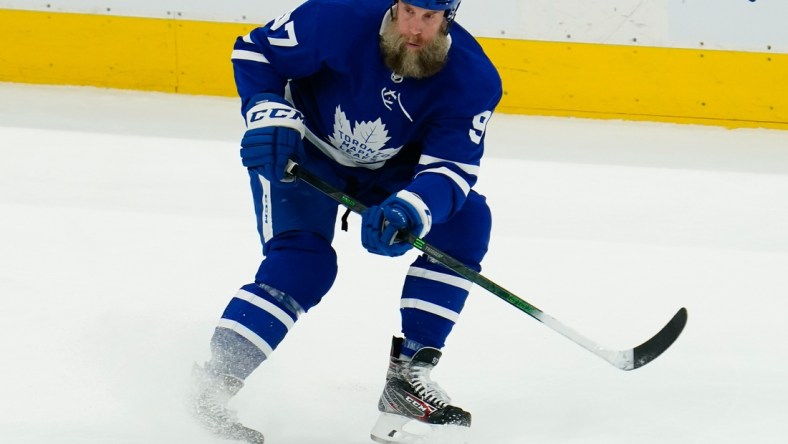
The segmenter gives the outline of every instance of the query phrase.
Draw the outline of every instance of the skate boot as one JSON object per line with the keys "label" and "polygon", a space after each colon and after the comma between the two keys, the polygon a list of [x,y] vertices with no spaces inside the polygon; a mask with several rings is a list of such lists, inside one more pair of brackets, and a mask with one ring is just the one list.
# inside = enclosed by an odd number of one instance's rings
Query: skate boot
{"label": "skate boot", "polygon": [[229,400],[238,393],[243,386],[243,381],[230,375],[219,375],[195,364],[192,371],[193,389],[189,401],[192,415],[206,428],[215,435],[226,439],[242,441],[253,444],[264,444],[264,438],[261,433],[253,429],[246,427],[237,420],[235,412],[227,407]]}
{"label": "skate boot", "polygon": [[471,424],[471,414],[451,404],[451,399],[439,385],[430,379],[430,372],[437,365],[442,354],[438,349],[427,347],[418,350],[410,360],[399,359],[402,342],[402,338],[394,338],[385,387],[379,401],[378,409],[381,413],[371,432],[372,440],[383,444],[431,442],[430,436],[441,435],[441,442],[461,443],[467,439],[467,429]]}

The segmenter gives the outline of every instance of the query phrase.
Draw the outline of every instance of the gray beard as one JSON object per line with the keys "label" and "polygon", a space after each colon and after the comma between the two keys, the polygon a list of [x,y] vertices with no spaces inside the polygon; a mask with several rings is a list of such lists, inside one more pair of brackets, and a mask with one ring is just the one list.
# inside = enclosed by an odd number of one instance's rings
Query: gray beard
{"label": "gray beard", "polygon": [[446,62],[450,44],[448,36],[442,33],[436,36],[434,40],[417,51],[407,50],[405,38],[400,35],[396,28],[396,21],[392,20],[385,27],[380,39],[380,46],[385,63],[394,73],[407,78],[421,79],[432,76],[441,70]]}

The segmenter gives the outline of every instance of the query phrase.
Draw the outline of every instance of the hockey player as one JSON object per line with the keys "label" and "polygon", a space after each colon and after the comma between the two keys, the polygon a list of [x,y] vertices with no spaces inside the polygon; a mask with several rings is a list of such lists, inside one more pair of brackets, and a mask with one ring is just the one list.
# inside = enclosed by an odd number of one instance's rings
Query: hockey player
{"label": "hockey player", "polygon": [[[195,369],[194,413],[202,423],[221,436],[262,443],[262,435],[234,421],[226,402],[241,389],[244,380],[271,355],[300,316],[319,303],[332,286],[338,271],[336,253],[332,247],[338,204],[287,173],[287,164],[290,159],[371,206],[361,217],[361,243],[370,253],[399,257],[412,247],[396,236],[402,229],[413,233],[478,271],[489,242],[491,215],[484,197],[473,190],[483,152],[486,127],[503,93],[499,75],[474,38],[453,20],[461,0],[347,0],[311,0],[236,41],[232,57],[246,130],[241,141],[241,161],[248,170],[264,257],[253,283],[243,286],[227,305],[211,339],[211,360]],[[393,338],[389,366],[379,404],[380,416],[371,433],[373,440],[386,443],[408,442],[411,438],[403,427],[411,421],[434,428],[471,425],[471,413],[451,404],[449,397],[430,377],[430,371],[439,361],[441,350],[464,305],[471,283],[423,256],[416,258],[404,279],[400,307],[403,337]]]}

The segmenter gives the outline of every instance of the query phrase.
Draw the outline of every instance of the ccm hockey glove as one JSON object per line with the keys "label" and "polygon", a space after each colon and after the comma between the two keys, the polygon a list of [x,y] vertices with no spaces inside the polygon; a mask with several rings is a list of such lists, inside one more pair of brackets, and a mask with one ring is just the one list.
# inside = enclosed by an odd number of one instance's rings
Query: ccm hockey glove
{"label": "ccm hockey glove", "polygon": [[250,101],[245,113],[247,129],[241,141],[241,148],[240,152],[243,165],[256,170],[266,179],[273,183],[294,182],[295,178],[286,174],[286,167],[289,159],[297,160],[297,154],[303,150],[303,139],[305,130],[302,113],[294,108],[280,96],[266,93],[254,96]]}
{"label": "ccm hockey glove", "polygon": [[407,231],[418,237],[426,236],[431,227],[432,219],[429,209],[419,196],[406,190],[402,190],[386,199],[382,204],[368,208],[362,215],[362,244],[369,252],[381,255],[394,257],[403,255],[413,246],[397,236],[400,231]]}

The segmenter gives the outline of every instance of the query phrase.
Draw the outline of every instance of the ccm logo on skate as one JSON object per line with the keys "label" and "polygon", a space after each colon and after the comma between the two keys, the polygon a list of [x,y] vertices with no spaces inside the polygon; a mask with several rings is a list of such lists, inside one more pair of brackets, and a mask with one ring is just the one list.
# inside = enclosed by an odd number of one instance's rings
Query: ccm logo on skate
{"label": "ccm logo on skate", "polygon": [[431,413],[432,409],[429,405],[418,399],[411,396],[412,395],[408,395],[404,398],[408,403],[415,407],[425,415]]}

